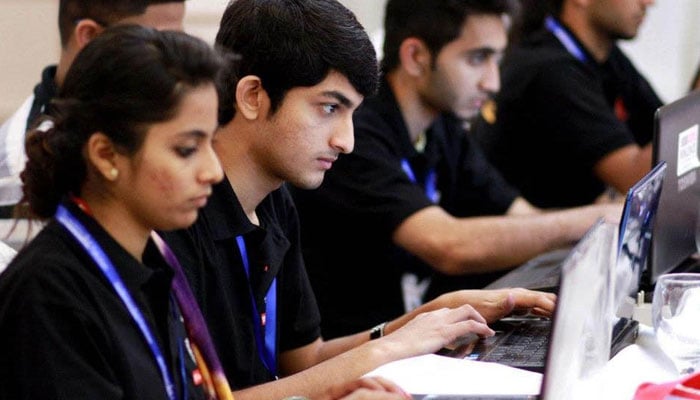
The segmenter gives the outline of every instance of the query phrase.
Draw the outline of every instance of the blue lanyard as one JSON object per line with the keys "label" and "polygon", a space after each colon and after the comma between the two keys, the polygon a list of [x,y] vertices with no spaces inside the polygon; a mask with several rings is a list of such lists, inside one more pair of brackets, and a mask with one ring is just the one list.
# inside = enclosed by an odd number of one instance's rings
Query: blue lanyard
{"label": "blue lanyard", "polygon": [[545,27],[559,40],[569,53],[582,62],[587,62],[587,57],[584,51],[578,45],[575,40],[552,16],[548,16],[545,20]]}
{"label": "blue lanyard", "polygon": [[[162,353],[142,314],[119,275],[111,261],[96,241],[83,225],[63,206],[59,205],[56,212],[55,217],[75,238],[88,253],[98,266],[110,283],[126,307],[129,313],[138,326],[153,354],[160,371],[163,380],[167,394],[170,400],[177,400],[175,387],[169,373]],[[180,365],[184,369],[184,363]]]}
{"label": "blue lanyard", "polygon": [[[430,169],[426,175],[425,184],[424,190],[427,197],[434,203],[438,202],[439,198],[436,186],[437,175],[434,169]],[[408,177],[413,183],[418,184],[417,179],[414,173],[410,164],[407,159],[401,159],[401,165],[403,170]]]}
{"label": "blue lanyard", "polygon": [[[265,297],[266,310],[264,314],[258,311],[257,305],[250,281],[250,266],[246,246],[243,236],[237,236],[236,238],[239,249],[246,274],[248,278],[248,284],[254,316],[253,319],[253,325],[258,352],[265,366],[271,374],[277,377],[276,348],[276,308],[277,304],[276,297],[277,293],[276,288],[276,277],[273,281]],[[264,340],[263,337],[263,329],[264,331]]]}

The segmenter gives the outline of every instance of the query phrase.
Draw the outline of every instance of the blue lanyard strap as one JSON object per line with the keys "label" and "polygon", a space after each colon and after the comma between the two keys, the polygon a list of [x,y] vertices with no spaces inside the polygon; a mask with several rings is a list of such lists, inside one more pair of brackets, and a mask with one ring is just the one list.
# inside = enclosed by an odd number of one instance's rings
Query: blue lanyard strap
{"label": "blue lanyard strap", "polygon": [[549,15],[545,20],[545,27],[559,40],[569,53],[582,62],[586,62],[587,58],[584,51],[579,46],[574,39],[559,23],[556,19]]}
{"label": "blue lanyard strap", "polygon": [[[276,348],[276,309],[277,303],[276,298],[277,292],[276,287],[277,279],[273,279],[272,283],[265,297],[266,310],[264,314],[259,312],[252,287],[250,283],[250,266],[245,241],[243,236],[237,236],[236,238],[239,249],[246,274],[248,278],[248,285],[253,311],[253,325],[258,352],[265,366],[271,374],[277,377]],[[263,337],[263,329],[264,331],[264,340]]]}
{"label": "blue lanyard strap", "polygon": [[172,400],[177,400],[175,387],[169,373],[162,353],[142,314],[119,275],[111,261],[96,241],[83,225],[63,206],[59,205],[57,209],[55,217],[75,238],[88,253],[108,280],[126,307],[130,315],[137,325],[153,354],[161,374],[168,397]]}
{"label": "blue lanyard strap", "polygon": [[[438,194],[436,184],[437,179],[437,175],[434,169],[430,169],[427,174],[425,180],[425,185],[424,190],[427,197],[434,203],[438,203]],[[404,172],[413,183],[418,184],[417,179],[411,166],[407,159],[401,159],[401,165]]]}

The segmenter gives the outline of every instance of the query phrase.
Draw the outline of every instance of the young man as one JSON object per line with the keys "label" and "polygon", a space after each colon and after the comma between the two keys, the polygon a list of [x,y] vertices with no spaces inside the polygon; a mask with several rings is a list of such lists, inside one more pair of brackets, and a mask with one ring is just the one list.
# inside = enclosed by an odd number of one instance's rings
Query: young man
{"label": "young man", "polygon": [[593,1],[557,0],[554,16],[547,18],[541,29],[526,38],[510,52],[503,64],[503,88],[495,100],[496,112],[480,121],[475,131],[489,158],[509,182],[516,186],[527,200],[539,207],[567,207],[591,203],[601,196],[608,186],[623,194],[651,168],[651,146],[654,112],[663,104],[650,85],[618,47],[615,41],[634,38],[652,0],[599,0]]}
{"label": "young man", "polygon": [[463,287],[483,287],[496,274],[545,251],[575,242],[604,213],[619,219],[619,207],[592,207],[540,214],[500,177],[462,128],[464,121],[474,116],[493,93],[499,89],[499,61],[508,41],[505,19],[507,0],[463,0],[459,1],[389,0],[386,10],[383,74],[379,94],[367,100],[354,116],[356,146],[352,154],[343,155],[329,172],[319,190],[296,192],[308,270],[321,310],[324,336],[335,337],[391,319],[440,293]]}
{"label": "young man", "polygon": [[62,48],[58,64],[49,66],[43,70],[41,82],[35,87],[34,91],[11,117],[0,126],[0,203],[0,217],[10,217],[14,206],[22,196],[20,175],[27,158],[24,151],[25,132],[45,109],[55,95],[76,55],[89,41],[110,25],[132,23],[161,29],[182,30],[185,10],[184,0],[59,0],[58,24]]}
{"label": "young man", "polygon": [[[366,96],[374,92],[377,84],[377,64],[372,44],[353,14],[335,0],[237,0],[227,6],[216,41],[219,47],[234,52],[239,59],[220,95],[220,128],[214,144],[227,178],[215,190],[192,229],[164,234],[184,267],[205,315],[225,371],[236,391],[236,399],[283,398],[297,393],[314,398],[331,385],[350,381],[389,361],[436,351],[468,331],[487,336],[492,331],[483,323],[510,313],[514,308],[533,309],[546,314],[553,309],[553,296],[522,290],[500,291],[463,291],[446,296],[370,332],[367,328],[356,334],[326,342],[320,335],[318,308],[305,271],[299,238],[299,221],[285,182],[307,188],[317,187],[338,156],[353,149],[352,114]],[[363,296],[363,285],[356,286],[354,297]],[[337,255],[344,257],[350,247]]]}

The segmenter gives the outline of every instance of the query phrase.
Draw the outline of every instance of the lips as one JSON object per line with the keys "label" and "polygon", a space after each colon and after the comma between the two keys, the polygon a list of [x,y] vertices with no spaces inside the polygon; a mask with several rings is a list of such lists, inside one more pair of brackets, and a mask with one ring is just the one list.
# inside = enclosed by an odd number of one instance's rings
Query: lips
{"label": "lips", "polygon": [[337,157],[329,157],[327,158],[319,158],[318,160],[320,163],[322,167],[322,168],[327,170],[331,168],[333,163],[337,160]]}
{"label": "lips", "polygon": [[196,206],[200,208],[205,206],[210,195],[210,193],[197,197],[194,198],[193,201]]}

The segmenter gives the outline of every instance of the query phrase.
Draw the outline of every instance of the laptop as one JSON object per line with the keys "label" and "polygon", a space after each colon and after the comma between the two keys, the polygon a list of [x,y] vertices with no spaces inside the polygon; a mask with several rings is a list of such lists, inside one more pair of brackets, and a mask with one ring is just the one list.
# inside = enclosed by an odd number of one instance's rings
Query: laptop
{"label": "laptop", "polygon": [[[618,251],[627,252],[619,259],[621,263],[626,264],[626,268],[621,268],[621,273],[633,269],[637,277],[633,282],[627,284],[631,286],[626,288],[631,296],[635,296],[644,267],[649,251],[649,243],[656,214],[667,164],[663,161],[658,164],[632,187],[627,192],[619,227],[619,240]],[[496,289],[512,287],[521,287],[535,290],[556,291],[558,286],[559,270],[563,261],[571,250],[569,247],[548,252],[536,257],[521,265],[485,287],[485,289]]]}
{"label": "laptop", "polygon": [[[616,246],[614,246],[615,260],[612,264],[615,284],[611,291],[613,312],[609,314],[613,319],[610,358],[625,347],[635,341],[638,333],[638,322],[632,319],[634,304],[639,287],[641,276],[647,257],[652,229],[666,170],[665,161],[657,165],[628,191],[618,230]],[[544,350],[546,346],[549,321],[536,321],[522,320],[500,322],[493,327],[500,332],[508,332],[504,340],[499,336],[478,342],[475,349],[469,356],[473,359],[497,362],[516,367],[540,372],[544,367]],[[548,273],[558,273],[562,264],[552,260]],[[554,284],[558,284],[558,278]]]}
{"label": "laptop", "polygon": [[611,336],[600,333],[610,332],[612,323],[611,318],[614,271],[612,267],[616,260],[616,244],[618,231],[616,225],[601,220],[593,226],[568,255],[560,270],[560,285],[556,309],[551,320],[546,351],[546,361],[540,394],[514,395],[445,395],[417,394],[412,397],[417,400],[531,399],[558,400],[567,398],[579,381],[599,371],[608,360]]}
{"label": "laptop", "polygon": [[651,239],[648,267],[643,273],[641,287],[648,295],[652,294],[657,278],[664,273],[698,271],[697,253],[698,249],[698,218],[700,202],[700,165],[698,148],[700,116],[700,92],[695,92],[659,108],[655,115],[655,126],[653,142],[653,162],[665,161],[668,166],[668,172],[659,203],[659,208]]}

